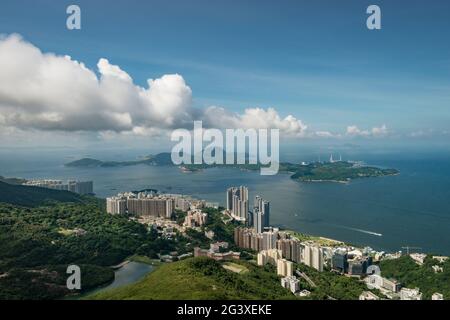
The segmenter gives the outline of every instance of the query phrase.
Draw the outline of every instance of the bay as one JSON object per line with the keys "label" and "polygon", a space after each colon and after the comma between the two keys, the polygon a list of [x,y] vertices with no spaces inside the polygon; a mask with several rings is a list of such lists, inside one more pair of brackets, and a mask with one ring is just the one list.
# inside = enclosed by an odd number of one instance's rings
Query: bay
{"label": "bay", "polygon": [[[404,246],[422,247],[422,251],[450,255],[450,156],[446,154],[360,154],[344,155],[344,159],[364,161],[368,164],[399,169],[401,174],[397,176],[356,180],[348,184],[334,183],[303,183],[290,179],[289,175],[283,173],[273,176],[262,176],[257,172],[242,171],[237,169],[221,169],[215,168],[193,173],[184,173],[173,167],[156,167],[143,165],[127,167],[105,168],[66,168],[63,164],[87,155],[104,160],[112,159],[117,160],[134,158],[136,154],[112,154],[93,155],[68,152],[66,149],[46,155],[30,156],[29,152],[3,152],[0,161],[0,175],[12,177],[93,180],[96,194],[100,197],[107,197],[122,191],[139,190],[149,188],[155,188],[162,192],[186,194],[225,205],[225,190],[231,186],[245,185],[249,187],[251,200],[258,194],[271,202],[271,224],[288,228],[304,233],[332,238],[363,246],[367,245],[379,250],[394,251],[402,250]],[[303,160],[313,160],[315,156],[311,155],[296,158]]]}

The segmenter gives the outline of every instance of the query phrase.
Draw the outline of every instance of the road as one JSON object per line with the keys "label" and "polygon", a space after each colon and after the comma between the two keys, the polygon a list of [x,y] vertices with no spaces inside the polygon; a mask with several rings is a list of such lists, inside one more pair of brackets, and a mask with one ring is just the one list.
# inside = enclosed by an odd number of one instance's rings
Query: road
{"label": "road", "polygon": [[301,272],[298,270],[296,270],[296,274],[306,280],[310,286],[314,288],[318,286],[305,274],[306,273]]}

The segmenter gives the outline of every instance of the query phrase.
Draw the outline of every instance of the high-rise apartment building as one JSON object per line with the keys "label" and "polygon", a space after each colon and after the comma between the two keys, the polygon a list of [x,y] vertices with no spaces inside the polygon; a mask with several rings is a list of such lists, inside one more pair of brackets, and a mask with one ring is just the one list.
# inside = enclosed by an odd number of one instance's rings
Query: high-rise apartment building
{"label": "high-rise apartment building", "polygon": [[277,275],[285,277],[289,277],[293,276],[293,264],[292,262],[285,259],[279,259],[277,262]]}
{"label": "high-rise apartment building", "polygon": [[234,237],[235,243],[238,247],[255,250],[256,251],[275,249],[278,236],[278,228],[271,228],[262,233],[256,233],[255,230],[248,228],[235,228],[234,233]]}
{"label": "high-rise apartment building", "polygon": [[317,271],[322,272],[323,270],[324,261],[323,254],[324,256],[323,250],[321,247],[306,243],[308,244],[304,244],[303,255],[302,263],[317,270]]}
{"label": "high-rise apartment building", "polygon": [[227,190],[227,209],[231,214],[234,219],[241,221],[246,221],[248,218],[249,207],[248,200],[248,188],[244,186],[238,187],[232,187]]}
{"label": "high-rise apartment building", "polygon": [[260,233],[264,231],[264,229],[269,227],[270,215],[270,204],[268,201],[264,201],[260,196],[256,196],[255,199],[254,207],[252,217],[252,223],[253,227],[257,233]]}

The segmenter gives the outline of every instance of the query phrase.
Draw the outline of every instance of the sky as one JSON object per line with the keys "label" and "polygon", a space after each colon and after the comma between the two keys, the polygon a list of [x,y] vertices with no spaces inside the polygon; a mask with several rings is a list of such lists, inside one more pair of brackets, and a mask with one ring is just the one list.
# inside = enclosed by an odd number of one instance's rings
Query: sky
{"label": "sky", "polygon": [[[295,140],[339,141],[355,139],[412,141],[419,140],[447,141],[450,136],[450,3],[446,1],[402,0],[392,1],[358,0],[336,1],[265,1],[174,0],[154,1],[102,1],[2,0],[0,4],[0,90],[0,145],[79,144],[96,142],[121,143],[163,135],[178,127],[190,127],[193,120],[201,120],[209,127],[278,127],[284,135]],[[366,27],[367,7],[372,4],[379,5],[382,15],[382,30],[370,30]],[[68,30],[66,9],[72,3],[81,7],[82,30]]]}

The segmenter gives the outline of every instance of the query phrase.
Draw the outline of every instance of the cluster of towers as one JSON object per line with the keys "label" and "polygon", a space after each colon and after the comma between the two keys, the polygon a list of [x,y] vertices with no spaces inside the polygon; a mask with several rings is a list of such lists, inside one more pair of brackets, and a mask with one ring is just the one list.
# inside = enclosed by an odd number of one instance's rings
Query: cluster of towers
{"label": "cluster of towers", "polygon": [[232,187],[227,190],[227,209],[236,220],[242,221],[246,221],[248,214],[249,210],[248,193],[248,188],[243,186],[238,187]]}
{"label": "cluster of towers", "polygon": [[247,225],[254,228],[257,233],[262,233],[270,224],[270,202],[266,201],[259,196],[255,196],[253,211],[249,210],[249,196],[248,188],[244,186],[232,187],[227,190],[227,209],[235,219],[247,223]]}

